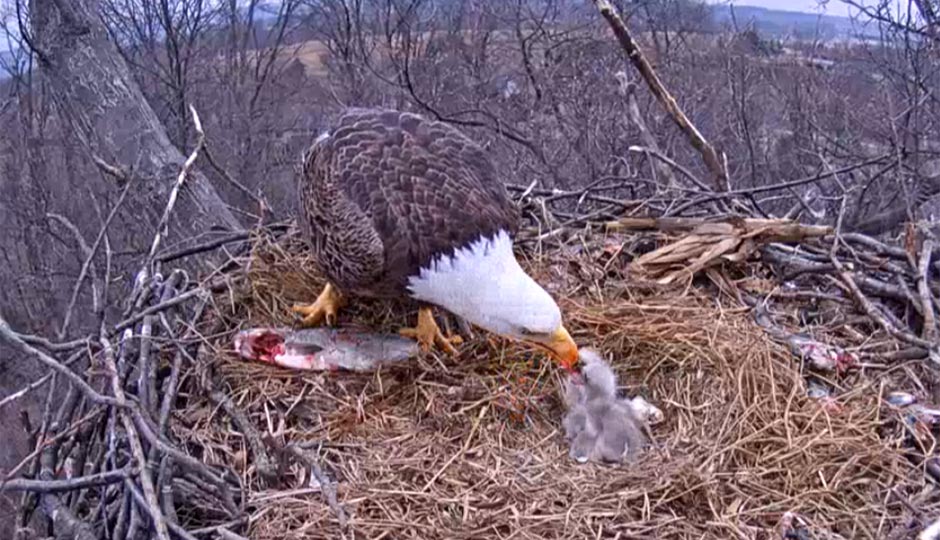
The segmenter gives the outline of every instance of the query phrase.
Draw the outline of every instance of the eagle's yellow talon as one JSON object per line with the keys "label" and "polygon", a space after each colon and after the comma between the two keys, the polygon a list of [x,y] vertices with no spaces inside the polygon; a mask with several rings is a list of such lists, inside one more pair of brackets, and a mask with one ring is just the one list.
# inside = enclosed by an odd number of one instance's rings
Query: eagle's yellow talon
{"label": "eagle's yellow talon", "polygon": [[335,326],[339,309],[344,304],[344,300],[342,296],[331,284],[327,284],[313,304],[297,304],[292,307],[292,312],[304,315],[301,326],[314,326],[325,321],[328,326]]}
{"label": "eagle's yellow talon", "polygon": [[456,355],[458,351],[454,346],[463,343],[463,339],[459,336],[448,337],[443,335],[440,329],[434,320],[431,308],[423,307],[419,309],[417,326],[413,328],[403,328],[399,330],[399,334],[405,337],[416,339],[418,341],[420,348],[423,352],[428,352],[433,344],[451,355]]}

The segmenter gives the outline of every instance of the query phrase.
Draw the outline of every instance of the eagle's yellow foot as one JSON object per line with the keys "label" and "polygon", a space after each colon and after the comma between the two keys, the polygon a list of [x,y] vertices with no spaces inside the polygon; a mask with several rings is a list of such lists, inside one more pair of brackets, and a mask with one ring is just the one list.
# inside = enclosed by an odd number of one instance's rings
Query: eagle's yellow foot
{"label": "eagle's yellow foot", "polygon": [[337,317],[338,309],[344,305],[345,301],[337,289],[328,283],[324,288],[314,303],[310,304],[295,304],[292,308],[293,312],[305,315],[300,325],[305,326],[313,326],[325,321],[327,325],[331,326],[335,325]]}
{"label": "eagle's yellow foot", "polygon": [[453,355],[458,352],[454,346],[462,343],[463,339],[459,336],[448,337],[444,336],[435,321],[433,315],[431,308],[423,307],[419,309],[417,326],[413,328],[403,328],[399,330],[400,335],[416,339],[423,351],[427,352],[432,345],[436,345],[449,354]]}

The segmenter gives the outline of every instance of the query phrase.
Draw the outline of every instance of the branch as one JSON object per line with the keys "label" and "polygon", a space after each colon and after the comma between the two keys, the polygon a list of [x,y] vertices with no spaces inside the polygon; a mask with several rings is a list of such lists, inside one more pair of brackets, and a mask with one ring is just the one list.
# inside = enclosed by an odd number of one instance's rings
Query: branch
{"label": "branch", "polygon": [[172,522],[167,522],[159,511],[159,507],[152,506],[147,499],[134,484],[130,480],[126,480],[125,485],[138,505],[140,507],[147,511],[151,518],[152,522],[161,524],[162,528],[172,530],[175,535],[186,540],[197,540],[195,536],[188,532],[180,526]]}
{"label": "branch", "polygon": [[0,492],[8,492],[25,491],[41,493],[55,493],[72,491],[80,489],[108,485],[120,482],[137,472],[136,469],[129,469],[125,468],[101,473],[62,480],[37,480],[22,478],[11,479],[0,485]]}
{"label": "branch", "polygon": [[57,496],[47,493],[42,496],[41,501],[44,513],[53,521],[53,527],[56,532],[56,538],[67,538],[75,540],[97,540],[94,530],[89,524],[77,518],[68,506],[63,503]]}
{"label": "branch", "polygon": [[933,246],[933,241],[928,238],[924,240],[917,269],[917,287],[923,309],[923,327],[922,336],[924,340],[931,342],[936,342],[936,320],[933,308],[933,304],[929,287],[929,274],[931,257]]}
{"label": "branch", "polygon": [[[132,184],[127,181],[118,199],[101,228],[93,244],[90,248],[73,287],[72,293],[59,334],[62,339],[66,336],[72,313],[74,310],[82,284],[92,264],[93,259],[110,225],[124,201]],[[102,298],[100,299],[95,299],[95,305],[99,305],[106,299]],[[103,297],[105,292],[101,292]]]}
{"label": "branch", "polygon": [[845,270],[844,265],[833,253],[830,258],[836,269],[837,274],[852,294],[860,308],[873,320],[889,334],[898,339],[905,342],[926,349],[934,357],[934,352],[937,348],[937,344],[917,337],[898,329],[883,316],[859,288],[851,274]]}
{"label": "branch", "polygon": [[120,405],[116,399],[103,395],[94,390],[84,379],[54,358],[24,342],[10,327],[6,320],[0,317],[0,337],[25,354],[32,356],[48,367],[66,376],[70,382],[76,385],[85,394],[86,398],[97,404],[108,405]]}
{"label": "branch", "polygon": [[341,528],[345,529],[347,524],[347,517],[345,511],[338,501],[335,490],[329,480],[324,474],[320,467],[317,459],[312,456],[306,451],[300,447],[294,444],[285,446],[284,450],[306,464],[310,469],[315,478],[320,484],[321,490],[328,504],[335,514]]}
{"label": "branch", "polygon": [[687,137],[694,148],[699,151],[706,166],[712,174],[716,187],[721,192],[729,189],[726,169],[714,147],[708,142],[680,108],[675,99],[665,87],[650,63],[646,58],[637,42],[633,38],[625,24],[608,0],[592,0],[613,31],[630,61],[643,77],[653,94],[680,129]]}
{"label": "branch", "polygon": [[648,156],[652,156],[666,165],[675,169],[700,189],[704,191],[710,191],[706,185],[704,184],[687,169],[662,153],[657,147],[648,147],[632,146],[628,148],[629,152],[641,153]]}
{"label": "branch", "polygon": [[[157,518],[159,514],[159,506],[152,478],[139,436],[134,424],[126,410],[122,409],[119,413],[133,456],[139,467],[139,476],[148,508],[154,516],[154,526],[158,540],[169,540],[169,534],[165,522]],[[106,338],[102,335],[101,339],[104,350],[104,359],[106,368],[110,374],[112,390],[117,401],[123,406],[126,402],[126,398],[114,358],[113,350]],[[124,484],[132,486],[132,482],[128,479]]]}
{"label": "branch", "polygon": [[272,483],[276,481],[278,476],[278,466],[270,457],[261,439],[259,432],[247,417],[235,404],[230,397],[222,391],[214,373],[209,373],[205,378],[204,382],[209,392],[209,399],[221,407],[232,420],[236,427],[240,430],[247,440],[255,460],[258,471],[264,480]]}
{"label": "branch", "polygon": [[[625,75],[623,71],[616,73],[621,84],[621,91],[626,96],[628,116],[639,131],[640,136],[650,153],[654,152],[662,155],[657,140],[648,127],[640,111],[636,97],[636,85],[632,83],[627,83]],[[673,187],[677,185],[676,177],[668,163],[662,160],[651,163],[654,174],[657,170],[665,179],[668,187]],[[700,183],[697,179],[690,177],[693,183],[703,189],[708,189],[705,185]]]}
{"label": "branch", "polygon": [[144,265],[145,276],[149,276],[150,266],[154,259],[161,242],[168,234],[169,218],[175,206],[179,193],[189,174],[200,152],[204,146],[206,137],[196,110],[190,105],[190,110],[198,137],[195,147],[183,165],[171,192],[166,206],[157,227],[157,232],[154,237]]}

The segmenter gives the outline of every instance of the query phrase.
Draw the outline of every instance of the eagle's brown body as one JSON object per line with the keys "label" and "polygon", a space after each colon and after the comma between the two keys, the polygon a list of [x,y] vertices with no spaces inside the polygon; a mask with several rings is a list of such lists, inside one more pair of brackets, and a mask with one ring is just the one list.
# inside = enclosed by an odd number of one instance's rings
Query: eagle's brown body
{"label": "eagle's brown body", "polygon": [[412,114],[389,110],[353,109],[343,113],[333,127],[308,150],[299,179],[300,224],[309,240],[324,275],[343,292],[372,297],[408,297],[407,281],[437,257],[450,254],[469,243],[502,230],[514,235],[518,226],[518,213],[484,150],[453,127]]}
{"label": "eagle's brown body", "polygon": [[548,352],[568,370],[577,362],[579,349],[564,326],[556,301],[518,264],[512,242],[519,225],[519,214],[484,150],[452,126],[400,111],[355,109],[344,112],[330,129],[314,143],[305,156],[298,186],[301,209],[299,220],[327,282],[313,304],[295,304],[291,310],[304,316],[301,325],[335,324],[339,309],[353,296],[396,299],[418,304],[417,325],[398,329],[400,334],[417,340],[424,351],[436,346],[453,355],[461,336],[445,336],[434,319],[432,306],[437,306],[485,330],[531,344]]}

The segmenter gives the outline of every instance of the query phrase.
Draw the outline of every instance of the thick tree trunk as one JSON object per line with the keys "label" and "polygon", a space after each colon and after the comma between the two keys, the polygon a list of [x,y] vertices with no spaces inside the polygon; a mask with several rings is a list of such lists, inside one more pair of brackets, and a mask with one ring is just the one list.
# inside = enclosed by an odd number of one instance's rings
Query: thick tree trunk
{"label": "thick tree trunk", "polygon": [[[132,190],[124,211],[140,218],[142,230],[137,232],[148,238],[152,237],[174,182],[186,157],[169,140],[164,127],[144,97],[100,19],[96,0],[32,0],[32,26],[41,74],[45,77],[61,117],[66,120],[74,135],[90,153],[135,173],[142,185]],[[171,236],[186,238],[214,229],[237,229],[241,226],[204,175],[195,170],[190,176],[177,204],[170,224]]]}
{"label": "thick tree trunk", "polygon": [[[115,253],[147,252],[185,156],[170,141],[163,125],[150,107],[99,18],[97,0],[21,0],[30,2],[32,44],[38,56],[39,76],[58,110],[51,122],[63,122],[61,131],[77,142],[78,158],[90,164],[92,154],[133,173],[134,183],[109,234]],[[44,190],[55,203],[46,209],[62,213],[76,223],[87,239],[93,239],[101,223],[91,202],[117,198],[103,196],[100,178],[85,178],[86,186],[69,185],[68,174],[81,174],[46,165],[49,157],[38,150],[30,155],[31,174],[27,175],[35,190]],[[182,190],[169,223],[170,241],[203,235],[214,228],[233,229],[242,228],[205,176],[194,170]],[[51,290],[40,287],[22,299],[23,305],[13,305],[0,293],[0,311],[17,324],[17,330],[48,331],[59,326],[60,310],[67,303],[72,280],[61,278],[69,285]],[[20,424],[20,413],[28,412],[34,426],[41,420],[43,389],[0,409],[0,471],[12,468],[32,449]],[[0,342],[0,397],[6,397],[38,379],[46,369],[24,360]],[[74,257],[65,257],[51,250],[39,254],[47,258],[1,272],[12,283],[20,282],[12,272],[38,273],[44,268],[56,268],[61,272],[65,263],[74,264]],[[0,538],[12,538],[19,519],[19,495],[0,495]],[[74,523],[60,519],[67,514],[55,513],[57,500],[45,498],[43,508],[56,516],[56,531],[77,538],[81,531]],[[113,275],[125,275],[131,282],[142,261],[128,256],[116,261]],[[7,204],[19,205],[42,216],[44,206],[23,192]],[[0,250],[12,249],[13,259],[0,253],[0,261],[10,264],[25,247],[0,243]],[[94,330],[94,317],[72,324],[73,332]],[[43,531],[44,523],[36,512],[33,530]],[[88,306],[81,301],[74,312],[89,314]],[[22,309],[25,305],[34,306],[32,315]],[[98,208],[106,214],[109,207]],[[7,209],[0,204],[0,214]],[[11,218],[0,222],[16,222]]]}

